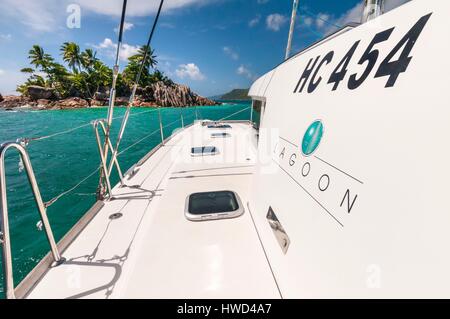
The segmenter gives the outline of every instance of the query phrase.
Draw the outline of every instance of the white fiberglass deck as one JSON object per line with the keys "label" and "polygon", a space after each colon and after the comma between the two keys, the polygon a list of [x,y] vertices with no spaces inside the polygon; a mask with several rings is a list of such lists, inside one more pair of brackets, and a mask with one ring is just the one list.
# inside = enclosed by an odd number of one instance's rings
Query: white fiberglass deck
{"label": "white fiberglass deck", "polygon": [[[280,298],[278,290],[247,207],[248,194],[255,156],[255,130],[247,123],[231,123],[232,129],[210,129],[198,123],[176,135],[148,159],[126,183],[128,187],[114,189],[115,199],[107,203],[65,251],[62,255],[68,260],[62,265],[50,269],[30,292],[28,298]],[[185,200],[190,193],[216,190],[231,190],[239,194],[246,211],[240,218],[199,222],[188,221],[184,216]],[[217,145],[221,154],[205,157],[190,157],[191,147]],[[230,132],[231,138],[211,138],[211,132]],[[109,217],[117,212],[123,216],[115,220]]]}

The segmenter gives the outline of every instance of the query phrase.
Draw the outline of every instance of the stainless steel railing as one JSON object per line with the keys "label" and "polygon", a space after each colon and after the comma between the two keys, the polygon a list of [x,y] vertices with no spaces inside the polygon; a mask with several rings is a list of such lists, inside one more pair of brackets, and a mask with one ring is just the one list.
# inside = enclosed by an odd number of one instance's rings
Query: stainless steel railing
{"label": "stainless steel railing", "polygon": [[[112,189],[109,176],[110,177],[112,170],[113,166],[115,166],[119,175],[120,181],[122,186],[124,185],[123,180],[123,175],[119,164],[116,156],[114,156],[115,152],[113,146],[109,137],[106,120],[96,120],[92,122],[92,124],[95,133],[99,154],[100,154],[102,175],[106,183],[107,190],[109,195],[113,194],[112,193]],[[102,143],[99,131],[100,126],[104,135],[104,142]],[[109,166],[108,163],[108,153],[111,149],[112,156],[113,155]],[[103,146],[104,143],[107,147],[105,150]]]}
{"label": "stainless steel railing", "polygon": [[0,145],[0,215],[1,217],[0,240],[2,247],[3,259],[2,257],[4,276],[4,284],[6,291],[6,296],[9,300],[15,298],[14,284],[10,234],[9,229],[8,206],[6,182],[5,161],[6,152],[10,149],[14,148],[18,151],[27,173],[27,176],[31,186],[37,207],[39,211],[41,219],[51,250],[55,262],[55,266],[62,263],[66,260],[60,256],[46,212],[46,211],[34,173],[30,159],[24,145],[16,142],[10,142]]}
{"label": "stainless steel railing", "polygon": [[[124,151],[119,152],[119,148],[120,142],[123,137],[124,129],[128,120],[128,115],[130,111],[130,107],[128,107],[118,137],[115,148],[113,146],[108,134],[109,130],[106,120],[96,120],[91,123],[93,127],[95,134],[99,153],[101,162],[100,166],[101,178],[97,196],[99,200],[110,199],[113,197],[110,177],[114,166],[116,167],[120,180],[121,186],[125,186],[124,179],[118,160],[118,156],[124,152]],[[161,138],[161,144],[163,147],[165,143],[164,128],[178,121],[177,120],[165,126],[163,125],[161,111],[159,108],[158,110],[159,130]],[[182,127],[184,128],[184,119],[182,111],[180,117]],[[101,131],[104,135],[103,142],[98,128],[101,127]],[[108,154],[111,150],[112,157],[108,160]],[[196,110],[195,115],[196,119],[198,119],[198,114]],[[106,150],[102,145],[107,145]],[[104,183],[106,190],[102,185]],[[154,131],[150,134],[153,135]]]}

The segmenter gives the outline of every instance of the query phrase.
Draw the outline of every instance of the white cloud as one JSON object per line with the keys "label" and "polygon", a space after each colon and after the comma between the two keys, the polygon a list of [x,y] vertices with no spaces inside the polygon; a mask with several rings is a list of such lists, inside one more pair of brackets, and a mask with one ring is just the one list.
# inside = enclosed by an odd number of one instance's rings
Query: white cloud
{"label": "white cloud", "polygon": [[258,15],[255,18],[251,19],[248,23],[249,27],[253,27],[259,24],[261,17],[262,16]]}
{"label": "white cloud", "polygon": [[106,38],[97,46],[96,47],[100,49],[115,48],[116,46],[116,45],[110,38]]}
{"label": "white cloud", "polygon": [[314,22],[314,20],[310,17],[306,17],[303,19],[303,23],[308,26],[312,26]]}
{"label": "white cloud", "polygon": [[52,0],[42,0],[38,1],[34,0],[21,0],[19,4],[17,0],[2,0],[0,16],[3,20],[14,20],[15,23],[19,22],[35,31],[43,31],[45,32],[54,31],[55,21],[56,23],[55,13],[53,9],[57,7],[58,1]]}
{"label": "white cloud", "polygon": [[248,78],[253,80],[257,78],[248,68],[243,65],[240,65],[236,71],[238,75],[242,75]]}
{"label": "white cloud", "polygon": [[176,28],[175,24],[174,24],[167,22],[162,22],[164,23],[160,23],[160,27],[161,27],[169,29],[174,29]]}
{"label": "white cloud", "polygon": [[[124,23],[124,32],[127,31],[131,30],[134,26],[134,24],[133,23],[125,22]],[[118,34],[119,30],[119,27],[115,27],[117,28],[114,28],[114,32]]]}
{"label": "white cloud", "polygon": [[183,64],[179,65],[179,67],[175,72],[177,76],[181,79],[189,78],[189,79],[198,81],[203,80],[207,77],[203,74],[202,74],[198,66],[193,63],[189,63],[187,64]]}
{"label": "white cloud", "polygon": [[360,23],[361,21],[362,14],[363,10],[363,4],[364,3],[360,2],[352,8],[338,18],[336,19],[329,19],[326,28],[321,28],[323,29],[325,34],[329,34],[350,23]]}
{"label": "white cloud", "polygon": [[316,18],[315,22],[316,26],[318,29],[322,29],[326,24],[327,23],[328,23],[330,19],[330,15],[323,13],[319,13]]}
{"label": "white cloud", "polygon": [[239,59],[239,55],[234,50],[229,47],[226,46],[224,47],[223,48],[224,53],[230,57],[230,58],[234,60],[238,60]]}
{"label": "white cloud", "polygon": [[[0,20],[5,21],[23,24],[33,31],[44,32],[53,32],[58,29],[65,29],[67,16],[66,8],[70,4],[76,3],[80,5],[81,9],[82,19],[89,13],[93,13],[117,17],[121,16],[122,0],[40,0],[0,0],[1,7],[0,14]],[[138,0],[128,1],[127,13],[127,17],[141,17],[156,13],[160,1]],[[165,13],[171,13],[177,10],[193,6],[208,5],[221,1],[222,0],[166,0],[163,9]]]}
{"label": "white cloud", "polygon": [[[77,2],[80,4],[83,10],[88,10],[94,13],[115,16],[120,16],[122,7],[122,0],[78,0]],[[156,12],[159,5],[159,1],[137,0],[132,1],[128,1],[127,16],[144,16]],[[204,5],[216,2],[216,0],[168,0],[164,2],[163,11],[169,12],[190,6],[199,5]],[[74,0],[65,0],[69,2]]]}
{"label": "white cloud", "polygon": [[[92,46],[100,51],[100,52],[113,58],[115,57],[117,47],[117,43],[115,43],[109,38],[105,38],[102,42],[97,45],[92,45]],[[123,43],[121,47],[120,53],[119,56],[120,60],[125,61],[127,61],[129,57],[136,54],[139,50],[139,46],[135,46],[125,43]]]}
{"label": "white cloud", "polygon": [[[219,25],[216,25],[212,26],[216,29],[223,31],[227,29],[228,27],[225,25],[217,24]],[[202,32],[207,32],[208,30],[208,28],[205,28],[200,31]]]}
{"label": "white cloud", "polygon": [[279,31],[282,26],[286,23],[288,19],[284,16],[280,14],[276,13],[274,14],[270,14],[266,19],[266,25],[268,29],[277,32],[275,31]]}
{"label": "white cloud", "polygon": [[0,34],[0,40],[10,40],[12,39],[12,35],[10,34]]}
{"label": "white cloud", "polygon": [[128,60],[129,57],[138,53],[139,47],[140,46],[135,46],[124,43],[123,45],[122,43],[122,47],[120,51],[120,59],[124,61]]}
{"label": "white cloud", "polygon": [[358,3],[357,5],[348,11],[343,15],[339,18],[337,20],[335,23],[338,25],[343,26],[349,23],[356,22],[361,22],[361,20],[363,9],[363,5],[362,3]]}
{"label": "white cloud", "polygon": [[1,69],[0,70],[0,76],[6,73],[5,72],[5,71]]}

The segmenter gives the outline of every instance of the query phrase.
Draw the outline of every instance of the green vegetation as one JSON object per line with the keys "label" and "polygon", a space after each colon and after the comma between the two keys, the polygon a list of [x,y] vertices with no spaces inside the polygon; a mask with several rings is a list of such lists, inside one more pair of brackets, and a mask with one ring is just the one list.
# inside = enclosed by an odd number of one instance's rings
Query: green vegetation
{"label": "green vegetation", "polygon": [[223,95],[222,95],[220,99],[225,100],[248,100],[252,99],[248,96],[249,89],[235,89],[231,91]]}
{"label": "green vegetation", "polygon": [[[23,94],[27,94],[29,86],[38,86],[55,90],[56,95],[60,98],[65,98],[75,96],[87,99],[93,99],[96,92],[108,92],[112,82],[112,78],[113,70],[106,65],[96,57],[96,53],[91,48],[81,52],[79,45],[73,42],[66,42],[61,47],[61,58],[67,66],[59,63],[50,55],[45,53],[43,48],[35,44],[29,52],[29,58],[31,66],[20,71],[30,75],[26,82],[18,87],[17,91]],[[117,85],[117,95],[128,95],[140,69],[141,62],[144,58],[147,47],[143,45],[136,54],[130,57],[124,71],[118,76]],[[175,83],[156,68],[157,64],[156,56],[151,48],[149,48],[149,53],[146,58],[138,85],[142,87],[161,81],[170,87]]]}

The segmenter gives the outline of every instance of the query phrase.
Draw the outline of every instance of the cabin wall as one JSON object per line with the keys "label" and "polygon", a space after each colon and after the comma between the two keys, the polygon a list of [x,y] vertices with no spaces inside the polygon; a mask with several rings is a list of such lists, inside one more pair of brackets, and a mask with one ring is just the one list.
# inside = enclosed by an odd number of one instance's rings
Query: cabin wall
{"label": "cabin wall", "polygon": [[[252,97],[266,100],[266,109],[260,131],[259,156],[249,206],[283,297],[450,297],[450,256],[447,252],[450,241],[450,205],[449,196],[450,166],[450,104],[449,100],[450,40],[448,33],[450,21],[450,2],[439,0],[414,0],[366,24],[360,26],[291,59],[257,81],[250,91]],[[283,252],[266,218],[270,206],[290,239],[287,253]],[[318,133],[304,140],[303,136],[311,124],[319,119],[323,126],[323,136],[317,149],[307,157],[302,152],[302,143],[311,150],[318,139]],[[333,72],[353,46],[357,47],[349,59],[346,73],[336,73],[343,76],[335,91],[329,81]],[[307,81],[298,81],[317,60]],[[382,63],[392,51],[393,57]]]}

